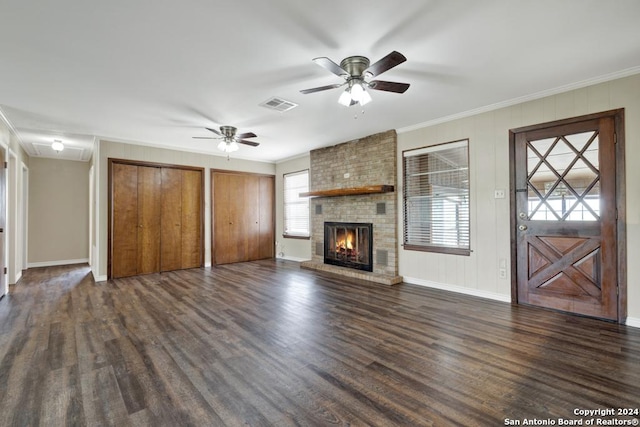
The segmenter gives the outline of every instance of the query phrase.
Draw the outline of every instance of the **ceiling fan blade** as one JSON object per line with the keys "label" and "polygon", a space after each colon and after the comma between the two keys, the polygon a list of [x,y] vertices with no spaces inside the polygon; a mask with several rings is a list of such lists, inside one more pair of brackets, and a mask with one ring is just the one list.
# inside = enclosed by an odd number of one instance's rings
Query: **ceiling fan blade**
{"label": "ceiling fan blade", "polygon": [[195,136],[191,138],[198,139],[219,139],[215,137],[203,137]]}
{"label": "ceiling fan blade", "polygon": [[204,128],[220,136],[222,136],[224,135],[217,130],[210,128],[206,127]]}
{"label": "ceiling fan blade", "polygon": [[255,133],[251,132],[246,132],[248,133],[243,133],[235,136],[239,139],[252,138],[257,137],[257,135]]}
{"label": "ceiling fan blade", "polygon": [[313,62],[326,69],[336,75],[342,77],[349,77],[349,73],[329,58],[324,57],[313,58]]}
{"label": "ceiling fan blade", "polygon": [[259,145],[259,144],[260,143],[251,141],[243,140],[238,140],[235,142],[239,143],[255,147]]}
{"label": "ceiling fan blade", "polygon": [[301,90],[299,91],[304,94],[308,94],[326,90],[337,88],[347,83],[343,83],[341,84],[336,84],[318,87],[309,89]]}
{"label": "ceiling fan blade", "polygon": [[409,88],[410,84],[406,83],[402,83],[386,81],[375,80],[370,82],[369,83],[369,88],[371,89],[399,93],[403,93]]}
{"label": "ceiling fan blade", "polygon": [[389,54],[364,70],[363,75],[370,75],[372,78],[402,63],[406,61],[406,57],[397,51],[394,51]]}

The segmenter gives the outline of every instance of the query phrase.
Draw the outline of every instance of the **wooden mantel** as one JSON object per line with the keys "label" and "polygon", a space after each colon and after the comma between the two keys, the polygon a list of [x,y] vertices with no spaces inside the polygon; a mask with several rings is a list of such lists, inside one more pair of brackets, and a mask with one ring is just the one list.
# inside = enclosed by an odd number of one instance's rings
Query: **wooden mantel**
{"label": "wooden mantel", "polygon": [[315,191],[299,193],[299,197],[324,197],[347,196],[370,194],[374,194],[392,192],[394,191],[394,185],[373,185],[371,186],[355,187]]}

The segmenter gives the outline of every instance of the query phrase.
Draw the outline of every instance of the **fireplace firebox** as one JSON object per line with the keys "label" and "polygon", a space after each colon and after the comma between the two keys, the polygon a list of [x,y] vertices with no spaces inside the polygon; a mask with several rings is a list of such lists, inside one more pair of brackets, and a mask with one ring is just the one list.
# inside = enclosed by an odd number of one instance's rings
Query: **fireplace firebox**
{"label": "fireplace firebox", "polygon": [[324,222],[324,263],[329,264],[352,268],[369,272],[373,271],[372,249],[373,245],[373,225],[369,223]]}

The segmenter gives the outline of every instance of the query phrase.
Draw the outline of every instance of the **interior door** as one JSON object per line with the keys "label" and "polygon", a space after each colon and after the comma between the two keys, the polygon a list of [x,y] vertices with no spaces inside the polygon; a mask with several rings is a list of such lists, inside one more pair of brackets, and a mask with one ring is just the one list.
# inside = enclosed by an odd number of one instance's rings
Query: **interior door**
{"label": "interior door", "polygon": [[7,279],[7,275],[5,271],[6,266],[5,257],[6,221],[6,212],[7,208],[6,201],[6,174],[7,170],[5,164],[5,155],[4,151],[0,149],[0,296],[1,296],[8,292]]}
{"label": "interior door", "polygon": [[162,180],[161,213],[161,243],[160,248],[161,254],[160,271],[171,271],[181,269],[182,263],[182,171],[179,169],[163,167],[161,172]]}
{"label": "interior door", "polygon": [[161,169],[157,167],[137,166],[138,173],[137,184],[138,222],[137,238],[138,260],[137,274],[148,274],[160,271],[160,214],[161,199],[160,195],[161,181]]}
{"label": "interior door", "polygon": [[514,219],[516,247],[517,302],[606,319],[618,320],[616,206],[616,158],[614,117],[608,116],[518,132],[514,134],[515,205]]}
{"label": "interior door", "polygon": [[260,179],[260,189],[259,193],[260,197],[259,208],[259,253],[258,257],[261,259],[272,258],[275,253],[274,207],[275,185],[275,178],[270,176],[268,177],[262,176]]}
{"label": "interior door", "polygon": [[245,198],[244,221],[244,228],[246,235],[246,245],[247,259],[252,260],[260,259],[260,207],[260,177],[247,175],[245,178]]}
{"label": "interior door", "polygon": [[212,173],[212,182],[213,232],[212,244],[213,246],[212,252],[213,258],[212,263],[215,265],[237,262],[238,257],[237,244],[238,236],[233,223],[237,214],[234,201],[237,197],[237,193],[235,189],[239,184],[240,176],[226,173]]}
{"label": "interior door", "polygon": [[201,267],[203,262],[203,168],[183,168],[145,162],[138,163],[125,160],[109,159],[109,235],[108,264],[109,278],[114,278],[191,268]]}
{"label": "interior door", "polygon": [[245,175],[230,174],[229,177],[229,187],[227,192],[228,198],[228,217],[229,239],[226,243],[228,262],[231,263],[246,261],[248,260],[247,251],[247,237],[245,207]]}
{"label": "interior door", "polygon": [[112,208],[111,257],[111,277],[115,278],[136,275],[138,271],[138,184],[138,166],[128,164],[112,163]]}
{"label": "interior door", "polygon": [[182,228],[181,237],[181,268],[185,269],[199,267],[202,265],[202,224],[201,220],[202,202],[202,171],[196,170],[182,170],[182,195],[181,206],[182,204],[181,219]]}
{"label": "interior door", "polygon": [[217,265],[254,260],[273,257],[275,232],[273,219],[274,193],[275,178],[271,176],[262,176],[257,174],[224,172],[212,171],[211,177],[212,181],[212,264]]}

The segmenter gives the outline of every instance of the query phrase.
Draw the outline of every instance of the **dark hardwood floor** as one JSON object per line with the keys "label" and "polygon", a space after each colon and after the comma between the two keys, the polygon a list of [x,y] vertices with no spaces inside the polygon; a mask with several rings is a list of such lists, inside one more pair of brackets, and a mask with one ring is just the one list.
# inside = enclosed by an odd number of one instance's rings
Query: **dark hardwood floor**
{"label": "dark hardwood floor", "polygon": [[597,418],[574,415],[574,409],[633,408],[640,407],[640,330],[610,323],[403,284],[391,287],[334,277],[299,269],[297,264],[276,259],[128,278],[95,284],[86,265],[31,269],[0,303],[0,426],[72,425],[229,426],[349,425],[390,426],[491,426],[506,425],[505,420]]}

